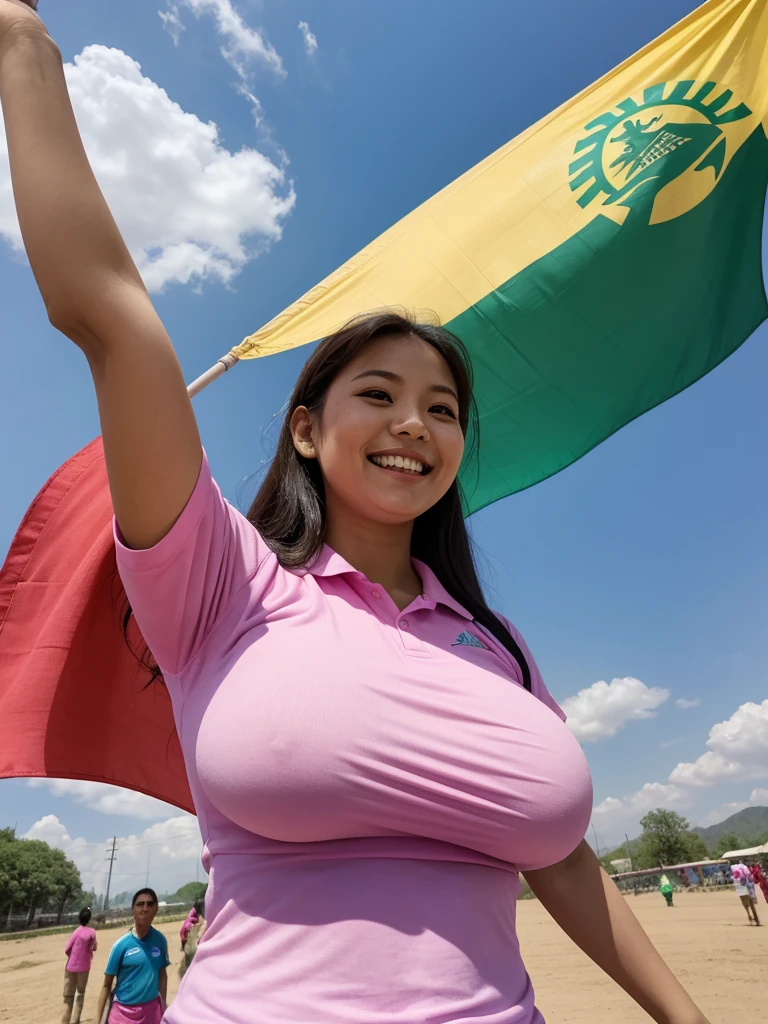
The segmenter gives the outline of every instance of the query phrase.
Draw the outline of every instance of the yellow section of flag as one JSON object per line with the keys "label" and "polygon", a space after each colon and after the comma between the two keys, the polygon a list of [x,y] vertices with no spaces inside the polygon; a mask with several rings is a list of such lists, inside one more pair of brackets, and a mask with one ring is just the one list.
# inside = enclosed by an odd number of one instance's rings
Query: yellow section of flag
{"label": "yellow section of flag", "polygon": [[[629,210],[603,194],[599,201],[579,205],[580,192],[573,187],[574,146],[590,121],[657,83],[669,83],[670,90],[686,83],[718,83],[719,93],[709,99],[723,103],[723,89],[750,109],[747,115],[721,126],[729,139],[724,151],[725,166],[759,122],[768,118],[768,5],[767,0],[710,0],[650,44],[454,181],[389,229],[231,352],[240,359],[262,357],[321,339],[359,312],[391,306],[433,311],[445,324],[573,236],[600,212],[621,223]],[[655,201],[651,223],[679,216],[706,197],[717,175],[689,173],[668,184]],[[604,147],[602,160],[618,151],[613,140]],[[586,178],[581,194],[591,187],[587,169],[580,174]],[[687,106],[680,117],[693,116]]]}

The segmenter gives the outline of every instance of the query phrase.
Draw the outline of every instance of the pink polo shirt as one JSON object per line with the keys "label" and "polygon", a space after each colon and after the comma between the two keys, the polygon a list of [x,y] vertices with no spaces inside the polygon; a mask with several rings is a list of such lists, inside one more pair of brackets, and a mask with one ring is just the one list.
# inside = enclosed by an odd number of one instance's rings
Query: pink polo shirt
{"label": "pink polo shirt", "polygon": [[72,933],[65,948],[65,953],[68,958],[65,970],[75,973],[90,971],[95,946],[97,939],[95,929],[80,924]]}
{"label": "pink polo shirt", "polygon": [[428,567],[415,561],[424,592],[401,613],[385,591],[326,546],[309,569],[285,570],[249,522],[223,499],[204,462],[195,490],[171,532],[150,550],[128,550],[117,540],[119,570],[139,625],[166,677],[204,843],[203,861],[211,877],[206,902],[207,929],[165,1021],[175,1024],[434,1024],[531,1024],[542,1021],[519,952],[514,922],[519,870],[547,866],[567,856],[583,837],[591,810],[591,782],[585,759],[516,630],[531,669],[533,694],[524,690],[515,660],[448,594]]}

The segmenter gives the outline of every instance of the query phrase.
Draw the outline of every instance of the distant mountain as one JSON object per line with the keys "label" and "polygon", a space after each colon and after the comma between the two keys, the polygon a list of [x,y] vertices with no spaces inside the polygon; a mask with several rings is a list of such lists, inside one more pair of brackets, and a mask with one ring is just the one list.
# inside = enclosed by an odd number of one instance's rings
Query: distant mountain
{"label": "distant mountain", "polygon": [[742,836],[754,835],[768,830],[768,807],[758,806],[746,808],[730,816],[723,821],[708,827],[693,827],[692,831],[699,835],[710,847],[714,847],[721,835],[732,832]]}

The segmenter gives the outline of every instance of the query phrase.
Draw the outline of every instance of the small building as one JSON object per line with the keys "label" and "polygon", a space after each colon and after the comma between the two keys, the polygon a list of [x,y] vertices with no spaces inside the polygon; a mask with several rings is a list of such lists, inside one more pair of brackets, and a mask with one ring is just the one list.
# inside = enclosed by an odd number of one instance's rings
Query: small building
{"label": "small building", "polygon": [[768,856],[768,842],[763,845],[745,849],[728,851],[722,854],[722,858],[729,861],[734,860],[740,860],[744,858],[752,858],[757,859]]}
{"label": "small building", "polygon": [[610,865],[615,869],[616,873],[628,872],[632,870],[632,862],[630,858],[623,858],[610,861]]}

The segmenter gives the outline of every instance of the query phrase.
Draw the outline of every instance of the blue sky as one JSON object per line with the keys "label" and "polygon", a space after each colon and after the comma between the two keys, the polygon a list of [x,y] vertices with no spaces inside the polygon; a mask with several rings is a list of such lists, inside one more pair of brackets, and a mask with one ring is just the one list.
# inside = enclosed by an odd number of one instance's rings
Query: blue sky
{"label": "blue sky", "polygon": [[[42,2],[41,11],[67,62],[80,58],[69,84],[91,105],[80,119],[105,191],[132,246],[162,260],[146,270],[156,301],[190,380],[418,203],[630,54],[696,5],[678,0],[624,6],[620,19],[609,0],[523,4],[380,0],[177,0],[175,8],[156,0],[117,5],[81,0],[62,6]],[[635,422],[556,478],[485,509],[471,521],[492,602],[521,627],[555,696],[566,703],[594,770],[597,838],[603,847],[637,829],[642,812],[661,803],[707,824],[750,802],[768,805],[768,721],[764,635],[768,557],[764,460],[768,329],[764,325],[729,361],[679,397]],[[0,445],[5,483],[0,511],[0,548],[5,551],[28,504],[49,473],[99,431],[89,375],[81,354],[49,326],[28,267],[18,248],[7,196],[0,195],[0,289],[4,399],[0,407]],[[106,836],[122,837],[116,887],[143,881],[148,850],[159,888],[194,877],[194,822],[142,797],[87,785],[36,786],[17,780],[0,782],[0,822],[63,845],[98,888]],[[269,448],[269,428],[309,350],[240,365],[195,401],[201,429],[216,474],[228,498],[246,505]],[[192,187],[207,164],[218,171],[213,228]],[[220,248],[184,248],[188,221]],[[121,144],[130,152],[126,166],[109,158]],[[631,315],[653,318],[645,296]],[[171,144],[171,163],[157,154],[163,138]],[[224,31],[229,10],[238,18],[235,31]],[[110,115],[99,129],[94,108]],[[137,94],[147,101],[135,116]]]}

